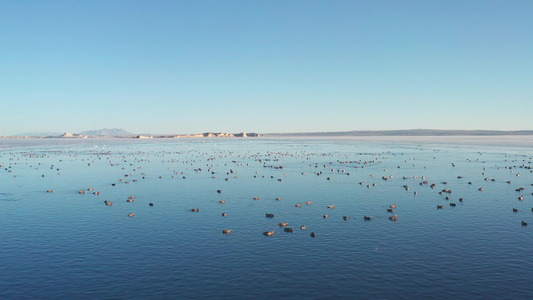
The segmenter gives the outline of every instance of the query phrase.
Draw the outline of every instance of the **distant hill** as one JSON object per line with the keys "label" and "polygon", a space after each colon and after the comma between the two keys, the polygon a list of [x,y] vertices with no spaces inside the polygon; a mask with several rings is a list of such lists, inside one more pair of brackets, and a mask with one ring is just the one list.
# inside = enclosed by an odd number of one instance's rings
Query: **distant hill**
{"label": "distant hill", "polygon": [[292,133],[275,133],[265,134],[265,136],[316,136],[325,137],[332,136],[330,137],[341,136],[485,136],[508,135],[533,135],[533,130],[506,131],[490,130],[441,130],[419,129],[413,129],[409,130],[380,130],[372,131],[373,130],[362,131],[326,132],[314,132]]}
{"label": "distant hill", "polygon": [[81,132],[80,133],[81,135],[90,136],[114,137],[134,136],[134,134],[127,131],[123,129],[113,128],[115,129],[107,129],[89,130]]}

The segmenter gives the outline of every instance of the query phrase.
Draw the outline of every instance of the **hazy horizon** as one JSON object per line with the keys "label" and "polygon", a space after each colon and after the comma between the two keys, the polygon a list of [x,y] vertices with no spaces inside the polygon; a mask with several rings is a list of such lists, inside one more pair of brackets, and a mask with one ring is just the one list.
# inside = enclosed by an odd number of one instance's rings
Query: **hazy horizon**
{"label": "hazy horizon", "polygon": [[5,136],[27,132],[78,132],[100,128],[124,128],[131,132],[161,133],[242,132],[272,133],[410,129],[421,128],[444,130],[532,130],[533,121],[529,116],[533,86],[530,82],[533,59],[532,20],[533,1],[448,1],[436,2],[414,1],[193,1],[29,1],[0,2],[0,54],[2,90],[0,97],[4,114],[0,126],[0,135]]}
{"label": "hazy horizon", "polygon": [[403,130],[399,129],[383,130],[368,130],[360,131],[356,130],[327,132],[290,132],[278,133],[272,132],[268,133],[243,131],[235,132],[208,131],[204,132],[193,132],[185,133],[181,132],[167,133],[139,132],[131,132],[122,128],[104,128],[96,130],[86,130],[79,132],[72,132],[68,131],[60,132],[41,132],[37,131],[13,134],[8,136],[0,136],[1,137],[59,137],[65,134],[79,134],[85,136],[106,136],[111,137],[116,136],[124,137],[128,136],[145,135],[158,137],[185,135],[191,135],[209,133],[225,133],[236,134],[238,133],[257,134],[274,137],[318,137],[333,138],[337,137],[341,138],[346,137],[428,137],[480,136],[494,137],[497,136],[529,136],[533,135],[533,130],[517,130],[511,131],[489,130],[452,130],[430,129],[409,129]]}

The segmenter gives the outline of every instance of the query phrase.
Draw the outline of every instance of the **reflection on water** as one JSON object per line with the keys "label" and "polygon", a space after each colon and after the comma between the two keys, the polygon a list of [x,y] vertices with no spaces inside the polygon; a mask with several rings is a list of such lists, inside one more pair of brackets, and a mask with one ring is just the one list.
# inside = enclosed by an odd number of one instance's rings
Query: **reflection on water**
{"label": "reflection on water", "polygon": [[[530,168],[532,151],[523,145],[504,147],[437,143],[346,140],[245,139],[161,140],[144,141],[123,139],[77,141],[58,145],[53,141],[37,144],[11,144],[0,153],[0,238],[1,273],[0,299],[74,298],[300,298],[304,299],[435,298],[530,298],[533,294],[526,278],[532,278],[533,263],[526,251],[533,246],[530,226],[521,226],[522,219],[533,226],[533,181]],[[285,222],[295,231],[287,232],[277,224]],[[264,236],[264,231],[274,231],[274,236]]]}

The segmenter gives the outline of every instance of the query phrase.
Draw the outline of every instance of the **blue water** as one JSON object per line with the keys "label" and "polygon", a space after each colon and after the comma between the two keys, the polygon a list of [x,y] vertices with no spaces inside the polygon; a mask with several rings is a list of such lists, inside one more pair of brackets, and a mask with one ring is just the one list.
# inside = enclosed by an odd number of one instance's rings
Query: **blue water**
{"label": "blue water", "polygon": [[[533,176],[530,169],[533,153],[531,147],[519,147],[333,140],[217,139],[163,140],[81,140],[60,143],[56,140],[0,142],[0,299],[393,299],[457,298],[462,299],[533,299],[533,294],[533,211]],[[295,231],[289,234],[277,225],[286,221]],[[386,211],[392,203],[398,205],[393,214]],[[271,237],[262,234],[266,231],[275,231]],[[275,218],[266,218],[264,213],[273,213]],[[394,214],[399,217],[395,222],[388,219]],[[232,229],[231,234],[222,234],[223,229]],[[451,189],[453,193],[438,193],[444,189]],[[113,201],[113,206],[106,206],[103,201]],[[127,202],[128,196],[135,196],[134,202]],[[520,226],[523,219],[530,226]]]}

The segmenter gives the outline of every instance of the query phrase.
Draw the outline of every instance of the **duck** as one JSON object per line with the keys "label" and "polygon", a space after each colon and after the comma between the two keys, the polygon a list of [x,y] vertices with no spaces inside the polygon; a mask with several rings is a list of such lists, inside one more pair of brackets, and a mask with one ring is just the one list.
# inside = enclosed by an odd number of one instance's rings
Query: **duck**
{"label": "duck", "polygon": [[444,207],[445,206],[439,205],[437,205],[437,209],[443,209]]}
{"label": "duck", "polygon": [[222,216],[225,217],[226,217],[227,214],[226,213],[222,213]]}
{"label": "duck", "polygon": [[300,228],[301,230],[305,230],[307,228],[305,227],[307,226],[304,225],[300,226]]}
{"label": "duck", "polygon": [[328,218],[328,214],[324,214],[323,217],[324,218]]}
{"label": "duck", "polygon": [[281,223],[277,224],[281,227],[284,227],[288,225],[288,223],[286,222]]}
{"label": "duck", "polygon": [[389,217],[389,220],[396,221],[397,219],[397,215],[396,215]]}
{"label": "duck", "polygon": [[281,197],[277,197],[276,199],[277,201],[281,201]]}
{"label": "duck", "polygon": [[274,231],[267,231],[262,233],[266,236],[273,236],[274,235]]}
{"label": "duck", "polygon": [[199,208],[194,208],[190,210],[193,212],[199,212]]}
{"label": "duck", "polygon": [[456,203],[450,203],[450,205],[449,203],[450,207],[456,207]]}
{"label": "duck", "polygon": [[370,221],[371,219],[371,217],[365,216],[364,217],[364,221]]}
{"label": "duck", "polygon": [[260,197],[253,197],[253,200],[260,200]]}
{"label": "duck", "polygon": [[316,233],[312,232],[311,232],[310,236],[312,237],[316,237]]}
{"label": "duck", "polygon": [[134,213],[129,213],[128,216],[130,217],[132,217],[136,214]]}
{"label": "duck", "polygon": [[349,218],[350,217],[344,216],[343,215],[343,220],[348,220]]}
{"label": "duck", "polygon": [[312,201],[308,201],[304,203],[307,205],[311,205],[312,203]]}
{"label": "duck", "polygon": [[334,205],[330,205],[326,208],[330,209],[334,209]]}
{"label": "duck", "polygon": [[521,223],[522,226],[527,226],[528,224],[528,223],[522,220]]}
{"label": "duck", "polygon": [[296,207],[302,207],[302,205],[303,204],[299,203],[294,206]]}
{"label": "duck", "polygon": [[225,229],[221,232],[224,234],[229,234],[233,231],[230,229]]}
{"label": "duck", "polygon": [[287,232],[291,232],[292,233],[294,231],[293,228],[284,228],[284,231]]}
{"label": "duck", "polygon": [[107,201],[104,201],[107,206],[111,206],[112,204],[112,202],[105,200]]}
{"label": "duck", "polygon": [[225,200],[220,200],[219,203],[224,204],[225,202]]}
{"label": "duck", "polygon": [[265,214],[267,218],[273,218],[274,216],[275,215],[271,213],[267,213]]}
{"label": "duck", "polygon": [[511,210],[514,212],[518,212],[518,209],[514,208]]}

